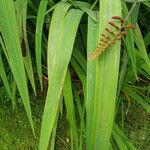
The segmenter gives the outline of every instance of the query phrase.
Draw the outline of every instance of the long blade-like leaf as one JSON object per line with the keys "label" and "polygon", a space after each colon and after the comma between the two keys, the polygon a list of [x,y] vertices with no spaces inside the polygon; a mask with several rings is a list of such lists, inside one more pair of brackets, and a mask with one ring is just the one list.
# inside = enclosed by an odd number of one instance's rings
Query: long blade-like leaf
{"label": "long blade-like leaf", "polygon": [[[104,52],[103,53],[98,59],[88,63],[88,66],[87,71],[88,69],[87,90],[88,95],[87,100],[87,126],[88,124],[87,132],[88,144],[87,148],[90,150],[105,149],[105,150],[109,149],[110,138],[112,130],[113,122],[115,107],[115,103],[117,87],[118,77],[119,66],[120,54],[120,43],[118,40],[115,45],[112,46]],[[117,15],[117,16],[121,16],[121,1],[119,0],[110,1],[108,0],[100,0],[99,26],[99,31],[95,32],[95,37],[89,33],[88,36],[88,53],[89,53],[95,49],[97,47],[93,43],[94,38],[98,37],[103,33],[104,33],[105,28],[108,27],[108,21],[110,21],[111,17]],[[90,23],[88,28],[94,28],[94,25],[91,27]],[[93,38],[90,37],[93,36]]]}
{"label": "long blade-like leaf", "polygon": [[42,64],[41,59],[42,46],[41,48],[42,42],[42,31],[44,19],[46,9],[48,1],[49,0],[42,0],[40,3],[38,13],[36,27],[36,39],[35,44],[36,54],[36,58],[37,66],[38,74],[41,86],[42,87],[43,87],[42,84],[42,71],[41,62]]}
{"label": "long blade-like leaf", "polygon": [[[71,9],[67,14],[67,12],[70,6],[70,4],[64,3],[60,3],[55,9],[52,19],[50,28],[48,46],[48,71],[49,83],[48,92],[45,105],[42,123],[39,148],[41,150],[46,150],[48,145],[49,138],[50,138],[54,123],[58,107],[60,102],[60,98],[67,69],[70,60],[74,42],[77,30],[81,17],[83,13],[82,11],[78,10]],[[74,21],[72,21],[72,18],[74,18]]]}
{"label": "long blade-like leaf", "polygon": [[21,50],[19,35],[18,31],[16,18],[15,13],[14,3],[13,1],[5,0],[1,0],[0,11],[0,28],[2,35],[3,40],[6,47],[7,53],[6,51],[9,64],[19,91],[26,111],[31,125],[33,132],[34,130],[33,123],[32,119],[30,106],[29,99],[28,91],[27,87],[27,83],[24,66]]}
{"label": "long blade-like leaf", "polygon": [[72,133],[73,140],[72,143],[75,143],[75,149],[78,149],[78,140],[77,129],[76,124],[75,113],[73,100],[73,96],[71,82],[71,76],[69,70],[67,72],[65,81],[63,91],[64,98],[66,107],[67,115],[69,119],[71,133]]}

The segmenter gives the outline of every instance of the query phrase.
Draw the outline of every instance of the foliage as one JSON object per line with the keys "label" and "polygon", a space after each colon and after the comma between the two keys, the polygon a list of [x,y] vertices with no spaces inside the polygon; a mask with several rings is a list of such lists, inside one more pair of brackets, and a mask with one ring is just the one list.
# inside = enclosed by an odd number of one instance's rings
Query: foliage
{"label": "foliage", "polygon": [[[59,128],[61,117],[69,122],[69,137],[67,139],[71,148],[79,150],[85,149],[89,150],[106,149],[136,149],[134,145],[136,143],[129,140],[124,134],[124,125],[125,117],[130,110],[130,104],[135,103],[142,106],[145,111],[150,112],[149,86],[150,72],[150,63],[148,50],[150,42],[150,29],[147,23],[150,18],[146,16],[150,10],[150,2],[141,0],[123,0],[125,1],[117,0],[112,1],[106,0],[88,0],[90,1],[56,0],[37,0],[39,1],[31,0],[1,0],[0,11],[0,78],[1,76],[0,86],[7,90],[8,96],[12,101],[13,111],[23,111],[23,107],[17,107],[20,103],[20,99],[25,109],[33,134],[37,140],[37,149],[43,150],[50,149],[54,149],[58,132],[57,127]],[[114,26],[120,27],[121,22],[116,21],[116,25],[110,26],[110,21],[113,16],[119,16],[125,19],[125,24],[134,24],[136,27],[132,30],[127,30],[127,35],[122,38],[122,40],[117,40],[106,49],[103,53],[99,53],[91,62],[86,58],[93,52],[98,45],[100,38],[102,41],[102,35],[106,29],[110,28],[108,34],[117,32]],[[42,118],[39,123],[34,117],[39,115],[34,114],[34,104],[38,105],[38,109]],[[34,97],[40,96],[42,103],[33,102]],[[6,91],[0,90],[1,101],[3,100],[2,96]],[[37,123],[41,126],[37,128]],[[11,138],[8,142],[12,143]],[[40,127],[40,133],[37,133]]]}

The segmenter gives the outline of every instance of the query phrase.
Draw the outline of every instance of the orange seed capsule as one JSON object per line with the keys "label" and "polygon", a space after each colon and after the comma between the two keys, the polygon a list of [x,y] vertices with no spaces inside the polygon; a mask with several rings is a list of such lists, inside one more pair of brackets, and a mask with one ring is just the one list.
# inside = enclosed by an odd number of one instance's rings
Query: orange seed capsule
{"label": "orange seed capsule", "polygon": [[111,44],[115,44],[116,43],[114,39],[112,42],[111,40]]}
{"label": "orange seed capsule", "polygon": [[117,20],[123,19],[119,16],[112,16],[112,19],[119,19]]}
{"label": "orange seed capsule", "polygon": [[115,35],[115,33],[111,30],[109,28],[105,28],[106,31],[113,35]]}
{"label": "orange seed capsule", "polygon": [[105,48],[103,46],[99,45],[96,47],[102,49],[100,48]]}
{"label": "orange seed capsule", "polygon": [[124,36],[128,35],[126,34],[128,33],[124,31],[123,30],[120,34]]}
{"label": "orange seed capsule", "polygon": [[107,40],[105,39],[101,39],[102,42],[107,42]]}
{"label": "orange seed capsule", "polygon": [[106,44],[102,44],[100,45],[104,47],[105,45]]}
{"label": "orange seed capsule", "polygon": [[110,37],[105,34],[101,34],[102,36],[109,40],[112,39]]}
{"label": "orange seed capsule", "polygon": [[119,34],[116,38],[117,40],[121,40],[121,36]]}
{"label": "orange seed capsule", "polygon": [[106,35],[104,34],[100,34],[104,37],[106,37]]}
{"label": "orange seed capsule", "polygon": [[120,29],[114,22],[110,21],[109,20],[109,24],[114,27],[118,30],[120,30]]}
{"label": "orange seed capsule", "polygon": [[124,23],[125,22],[124,19],[119,16],[113,16],[112,19],[116,19],[121,21],[121,23]]}
{"label": "orange seed capsule", "polygon": [[129,24],[128,23],[127,28],[134,29],[135,29],[135,25],[133,24]]}

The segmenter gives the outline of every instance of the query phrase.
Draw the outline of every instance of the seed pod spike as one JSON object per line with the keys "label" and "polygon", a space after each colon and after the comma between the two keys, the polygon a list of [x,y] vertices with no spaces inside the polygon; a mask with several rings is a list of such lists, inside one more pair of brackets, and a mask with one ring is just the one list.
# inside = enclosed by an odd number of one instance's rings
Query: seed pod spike
{"label": "seed pod spike", "polygon": [[[121,40],[122,37],[127,35],[127,34],[126,30],[129,29],[134,29],[135,27],[135,25],[131,24],[127,24],[126,26],[126,18],[125,20],[119,16],[113,16],[112,19],[120,21],[121,25],[120,27],[116,24],[114,23],[116,22],[111,21],[107,22],[112,26],[109,28],[105,28],[106,33],[102,33],[101,36],[102,37],[96,48],[91,54],[88,58],[89,61],[95,60],[96,59],[107,49],[112,45],[116,43],[118,41],[116,40]],[[113,31],[113,27],[118,30]]]}

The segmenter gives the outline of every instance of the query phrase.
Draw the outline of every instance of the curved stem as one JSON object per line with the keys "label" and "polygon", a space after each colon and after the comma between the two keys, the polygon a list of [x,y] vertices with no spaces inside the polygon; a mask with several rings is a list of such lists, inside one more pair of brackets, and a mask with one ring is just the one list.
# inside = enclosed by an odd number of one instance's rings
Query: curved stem
{"label": "curved stem", "polygon": [[128,14],[125,19],[125,23],[132,12],[136,5],[139,1],[137,1],[135,2],[134,3],[131,8]]}

